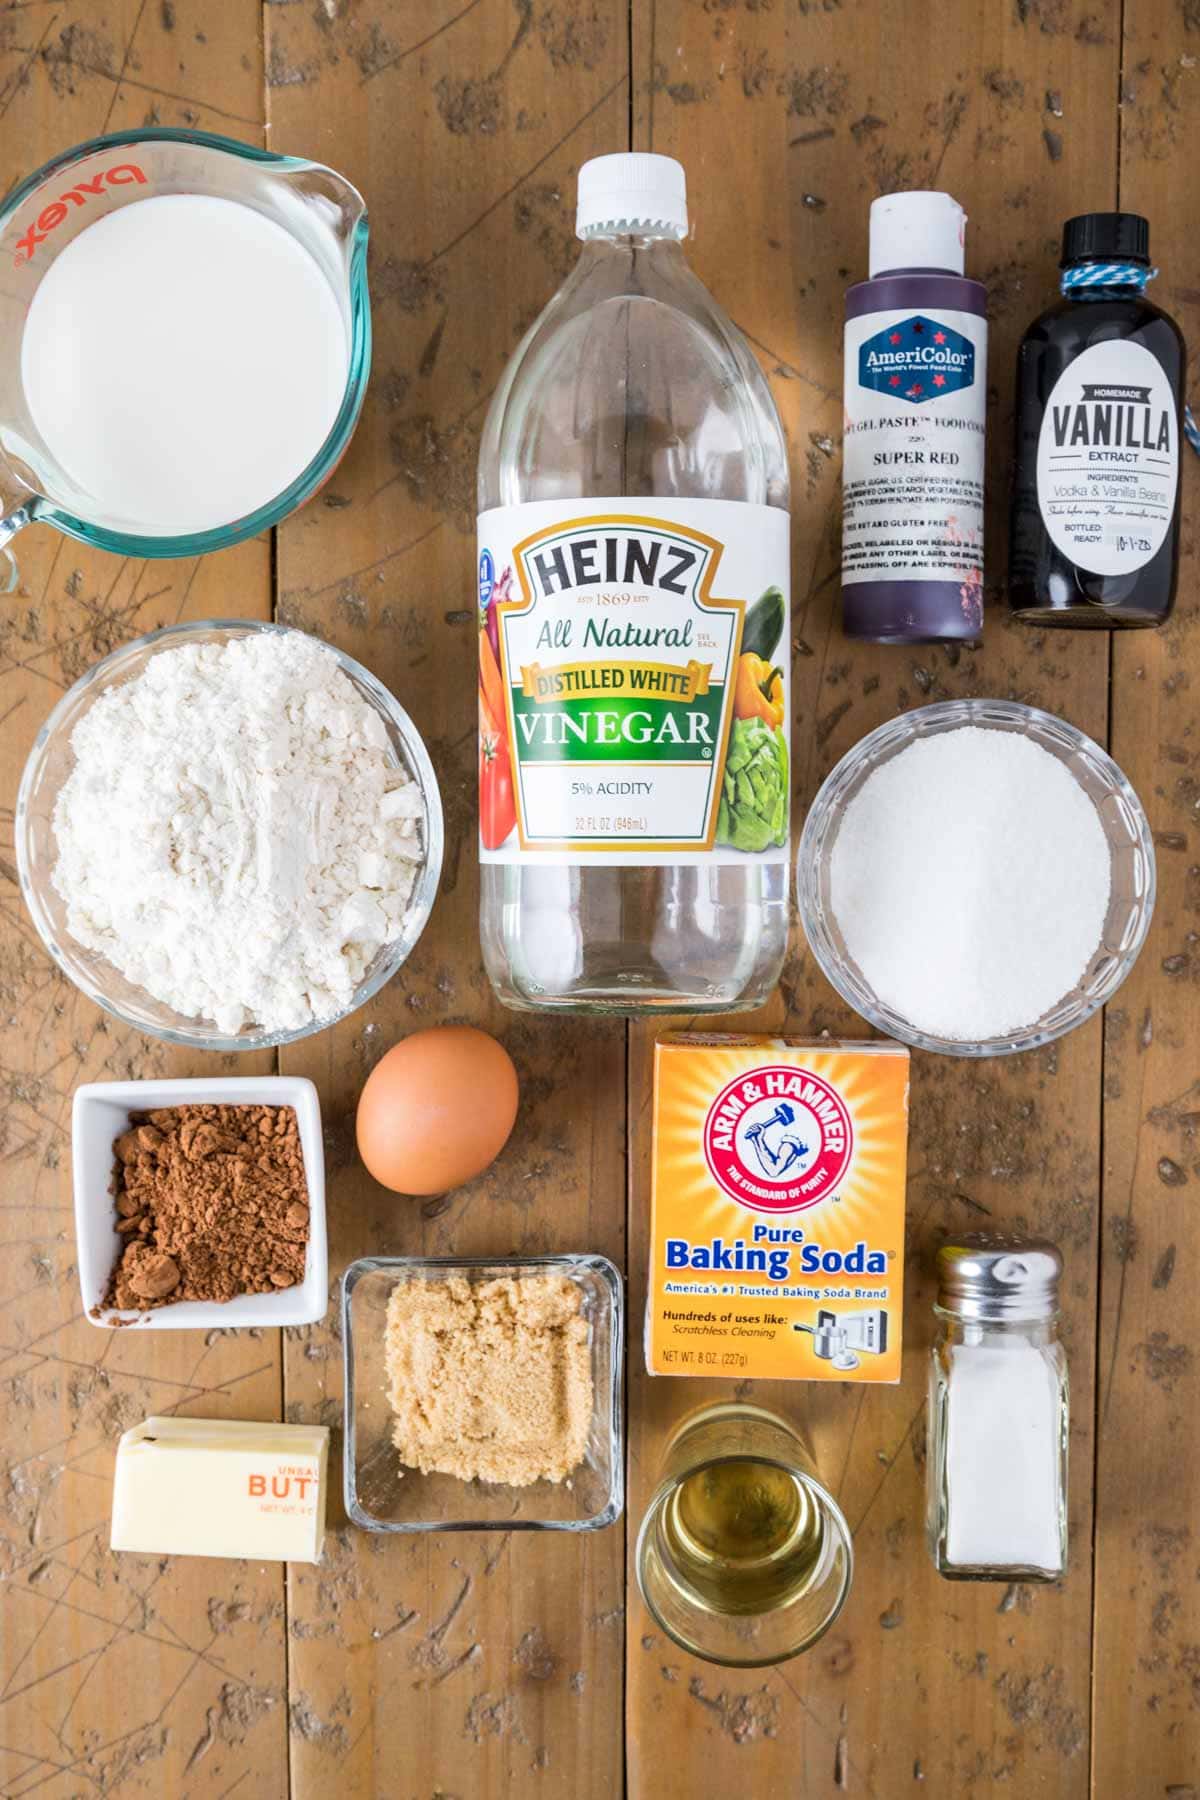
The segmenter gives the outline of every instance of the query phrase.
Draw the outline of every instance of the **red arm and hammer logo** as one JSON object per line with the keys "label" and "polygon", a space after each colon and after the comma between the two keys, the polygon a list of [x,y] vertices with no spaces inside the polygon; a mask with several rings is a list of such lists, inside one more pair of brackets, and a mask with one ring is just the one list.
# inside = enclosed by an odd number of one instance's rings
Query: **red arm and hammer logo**
{"label": "red arm and hammer logo", "polygon": [[726,1084],[711,1105],[704,1125],[704,1151],[709,1170],[723,1191],[748,1209],[769,1213],[795,1212],[815,1205],[832,1194],[847,1172],[854,1142],[850,1113],[840,1094],[818,1074],[794,1067],[767,1064],[743,1074]]}
{"label": "red arm and hammer logo", "polygon": [[116,186],[147,183],[147,176],[138,165],[129,162],[103,170],[87,180],[81,180],[43,208],[34,222],[19,240],[14,258],[14,267],[21,267],[32,259],[37,247],[69,216],[71,205],[83,207],[90,197],[99,197],[106,186]]}

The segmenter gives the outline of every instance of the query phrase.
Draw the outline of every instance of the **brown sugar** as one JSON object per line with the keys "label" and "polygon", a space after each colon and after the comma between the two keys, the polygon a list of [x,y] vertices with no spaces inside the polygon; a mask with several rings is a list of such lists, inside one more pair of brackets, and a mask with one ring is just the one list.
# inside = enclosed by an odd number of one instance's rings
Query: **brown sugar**
{"label": "brown sugar", "polygon": [[197,1104],[130,1114],[129,1128],[114,1142],[115,1166],[112,1189],[123,1248],[110,1275],[102,1309],[146,1310],[183,1300],[218,1301],[291,1287],[304,1280],[309,1227],[306,1181],[296,1113],[293,1107]]}
{"label": "brown sugar", "polygon": [[414,1278],[399,1282],[389,1298],[386,1332],[389,1401],[395,1416],[393,1439],[403,1464],[422,1470],[518,1487],[543,1479],[560,1482],[584,1460],[593,1402],[588,1336],[579,1288],[565,1276],[508,1277],[473,1283],[461,1275],[444,1278]]}

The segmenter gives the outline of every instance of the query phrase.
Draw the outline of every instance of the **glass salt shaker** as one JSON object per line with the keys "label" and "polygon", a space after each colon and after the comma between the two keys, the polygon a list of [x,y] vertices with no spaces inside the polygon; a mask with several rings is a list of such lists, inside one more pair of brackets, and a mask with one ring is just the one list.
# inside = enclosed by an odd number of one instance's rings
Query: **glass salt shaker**
{"label": "glass salt shaker", "polygon": [[939,1573],[953,1579],[1054,1581],[1065,1573],[1067,1553],[1068,1372],[1058,1332],[1061,1253],[1049,1241],[969,1235],[942,1246],[937,1255],[939,1332],[931,1352],[927,1473],[927,1527],[930,1550]]}

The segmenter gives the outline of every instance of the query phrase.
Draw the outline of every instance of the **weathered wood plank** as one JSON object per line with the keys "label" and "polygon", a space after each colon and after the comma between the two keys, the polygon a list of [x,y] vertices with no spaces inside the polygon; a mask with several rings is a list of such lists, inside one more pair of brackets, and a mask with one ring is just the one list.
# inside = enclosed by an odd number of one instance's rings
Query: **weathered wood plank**
{"label": "weathered wood plank", "polygon": [[[944,8],[891,4],[763,9],[749,4],[702,8],[661,0],[634,13],[635,145],[680,155],[693,192],[695,266],[753,340],[773,383],[793,444],[797,817],[831,764],[868,729],[897,711],[942,697],[989,692],[1034,701],[1105,739],[1107,645],[1080,637],[1052,639],[1007,625],[1001,603],[1014,346],[1024,324],[1054,291],[1055,242],[1062,217],[1115,195],[1117,7]],[[914,1057],[905,1375],[897,1389],[754,1385],[754,1394],[806,1421],[855,1531],[859,1567],[853,1596],[833,1632],[811,1655],[776,1670],[739,1676],[689,1660],[666,1644],[631,1595],[627,1671],[630,1793],[635,1800],[714,1791],[896,1794],[959,1794],[1005,1779],[1024,1795],[1083,1796],[1088,1780],[1092,1399],[1101,1036],[1095,1024],[1045,1054],[978,1066]],[[867,209],[875,193],[908,186],[948,187],[969,211],[969,268],[989,284],[992,308],[988,623],[983,650],[872,650],[843,640],[837,610],[841,292],[865,272]],[[922,1547],[925,1359],[932,1334],[930,1256],[940,1235],[983,1223],[1024,1225],[1057,1236],[1068,1258],[1067,1311],[1074,1389],[1071,1575],[1062,1588],[1037,1592],[941,1583]],[[665,1430],[718,1384],[647,1381],[635,1349],[631,1379],[631,1525],[648,1495]],[[630,1062],[631,1169],[630,1258],[635,1341],[645,1273],[650,1033],[634,1033]],[[757,1022],[806,1034],[864,1030],[829,994],[797,940],[777,1002]]]}
{"label": "weathered wood plank", "polygon": [[[125,640],[179,619],[234,614],[270,614],[270,555],[265,539],[202,561],[137,564],[88,550],[40,527],[19,539],[20,590],[0,603],[0,762],[4,797],[0,911],[0,1066],[3,1070],[0,1325],[0,1578],[5,1625],[0,1634],[0,1787],[59,1800],[82,1790],[219,1793],[238,1783],[265,1800],[287,1792],[283,1578],[277,1567],[114,1556],[107,1550],[113,1452],[119,1432],[156,1410],[265,1419],[278,1415],[281,1351],[275,1334],[98,1333],[80,1317],[71,1221],[70,1104],[75,1082],[205,1072],[213,1061],[172,1051],[109,1020],[82,998],[43,954],[19,899],[12,856],[13,805],[20,770],[39,724],[76,677]],[[0,137],[7,186],[56,152],[99,132],[152,122],[197,124],[261,143],[262,71],[256,8],[246,0],[84,8],[67,1],[0,12]]]}
{"label": "weathered wood plank", "polygon": [[[623,4],[552,6],[481,5],[267,8],[268,112],[272,145],[328,157],[365,190],[371,211],[376,365],[362,426],[327,495],[279,533],[279,615],[329,637],[371,667],[409,708],[432,749],[447,812],[446,874],[435,914],[414,959],[378,1001],[341,1028],[285,1053],[284,1066],[318,1080],[329,1131],[331,1270],[366,1252],[489,1253],[587,1248],[623,1257],[623,1028],[519,1019],[496,1008],[479,964],[475,840],[474,484],[478,434],[489,395],[520,335],[573,261],[573,172],[584,156],[627,143],[627,36]],[[623,1528],[580,1539],[554,1534],[381,1541],[337,1527],[322,1570],[294,1572],[290,1592],[293,1783],[298,1796],[404,1793],[608,1795],[621,1786]],[[497,1169],[457,1194],[427,1205],[385,1194],[360,1168],[353,1149],[353,1110],[364,1076],[385,1047],[416,1026],[465,1017],[498,1032],[515,1056],[524,1088],[518,1132]],[[287,1415],[341,1420],[341,1357],[333,1321],[286,1344]]]}
{"label": "weathered wood plank", "polygon": [[[762,1677],[730,1677],[672,1652],[633,1601],[627,1637],[631,1793],[867,1793],[966,1792],[1002,1781],[1029,1795],[1085,1792],[1088,1731],[1094,1261],[1101,1254],[1093,1791],[1113,1800],[1195,1783],[1195,1455],[1188,1442],[1187,1184],[1194,1181],[1194,721],[1188,701],[1194,635],[1185,575],[1179,621],[1114,645],[1112,742],[1159,830],[1160,901],[1153,943],[1107,1023],[1103,1235],[1098,1245],[1100,1047],[1095,1029],[1007,1068],[915,1063],[907,1374],[897,1390],[755,1389],[807,1421],[858,1533],[859,1575],[848,1613],[815,1655]],[[469,610],[475,442],[488,394],[519,332],[570,264],[573,173],[582,157],[627,142],[626,6],[617,0],[419,9],[393,4],[265,10],[269,121],[277,147],[322,154],[361,182],[372,205],[378,360],[364,427],[327,493],[280,534],[279,615],[343,643],[410,704],[443,770],[451,839],[445,892],[413,966],[368,1013],[287,1059],[319,1080],[329,1128],[334,1267],[363,1250],[620,1249],[622,1030],[512,1019],[491,1006],[476,957]],[[377,1544],[336,1524],[325,1567],[292,1575],[289,1696],[278,1572],[112,1558],[105,1549],[112,1446],[120,1429],[153,1408],[272,1417],[282,1380],[272,1339],[99,1338],[77,1315],[64,1131],[74,1081],[202,1066],[103,1023],[41,956],[10,878],[0,897],[0,1062],[4,1075],[0,1376],[5,1402],[0,1558],[5,1599],[0,1785],[65,1798],[81,1785],[199,1793],[286,1792],[285,1698],[297,1789],[362,1795],[405,1791],[613,1793],[621,1777],[621,1536]],[[845,645],[835,615],[840,290],[863,267],[868,199],[890,185],[945,184],[971,211],[971,264],[993,291],[990,571],[1001,573],[1012,355],[1019,330],[1050,292],[1061,217],[1116,201],[1117,7],[1062,3],[950,16],[867,1],[828,9],[634,0],[637,144],[681,155],[693,184],[697,268],[751,335],[775,384],[795,450],[797,763],[801,806],[842,750],[891,711],[943,695],[1010,692],[1104,735],[1107,644],[1014,631],[994,611],[983,652],[874,652]],[[937,1583],[920,1544],[928,1253],[938,1231],[988,1218],[1051,1230],[1068,1249],[1074,1405],[1071,1574],[1061,1592],[971,1590]],[[256,139],[264,111],[258,10],[246,0],[50,4],[0,9],[0,136],[13,182],[53,151],[108,126],[182,122]],[[32,733],[66,685],[117,642],[178,617],[268,610],[269,546],[254,544],[200,564],[125,566],[38,531],[21,541],[22,590],[0,604],[0,755],[8,810]],[[354,1164],[351,1109],[366,1069],[410,1023],[455,1017],[490,1023],[514,1049],[531,1100],[502,1168],[439,1211],[388,1198]],[[1180,182],[1196,106],[1189,15],[1163,0],[1126,7],[1121,201],[1151,214],[1163,299],[1188,331],[1195,302]],[[650,1033],[632,1035],[631,1543],[664,1432],[707,1391],[641,1374]],[[288,1416],[340,1419],[340,1352],[333,1320],[286,1345]],[[767,1023],[804,1031],[860,1029],[819,983],[798,942]]]}
{"label": "weathered wood plank", "polygon": [[[1200,1530],[1200,1461],[1196,1441],[1195,1281],[1200,1259],[1200,1227],[1193,1198],[1200,1175],[1200,1010],[1197,1005],[1200,829],[1200,742],[1196,698],[1200,629],[1197,617],[1194,512],[1200,492],[1195,459],[1183,450],[1183,551],[1178,616],[1163,631],[1126,634],[1114,641],[1112,749],[1145,803],[1156,837],[1159,885],[1154,925],[1138,967],[1109,1014],[1105,1066],[1103,1239],[1098,1381],[1094,1790],[1099,1800],[1187,1794],[1200,1768],[1200,1601],[1196,1548]],[[1150,218],[1153,256],[1163,271],[1150,296],[1175,316],[1194,350],[1200,340],[1200,256],[1188,194],[1200,106],[1196,19],[1185,9],[1152,0],[1134,0],[1124,11],[1120,204]]]}

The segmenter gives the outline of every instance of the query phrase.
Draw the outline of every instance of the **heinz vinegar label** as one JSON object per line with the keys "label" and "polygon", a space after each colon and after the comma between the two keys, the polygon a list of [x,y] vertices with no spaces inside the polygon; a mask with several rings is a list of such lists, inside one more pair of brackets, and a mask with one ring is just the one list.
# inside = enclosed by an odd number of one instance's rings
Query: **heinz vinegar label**
{"label": "heinz vinegar label", "polygon": [[603,861],[611,864],[784,862],[788,855],[790,683],[788,517],[778,508],[739,502],[624,498],[533,502],[486,512],[479,518],[481,859],[486,862]]}

